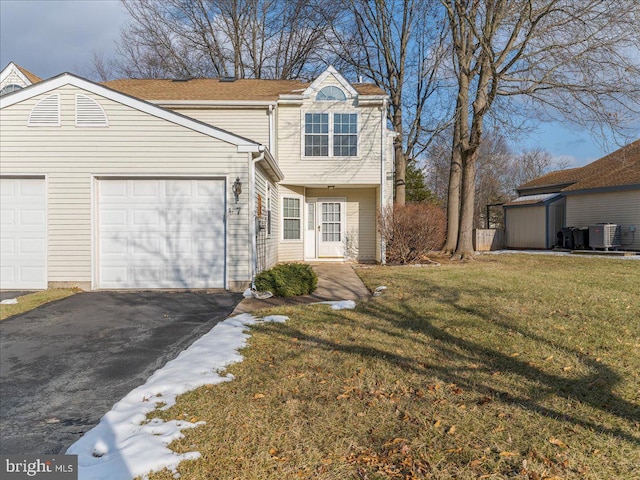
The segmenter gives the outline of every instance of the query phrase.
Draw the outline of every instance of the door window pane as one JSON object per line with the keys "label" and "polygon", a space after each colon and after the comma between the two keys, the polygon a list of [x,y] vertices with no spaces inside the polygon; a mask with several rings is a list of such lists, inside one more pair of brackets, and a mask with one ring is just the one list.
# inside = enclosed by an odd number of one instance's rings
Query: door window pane
{"label": "door window pane", "polygon": [[322,242],[341,242],[341,203],[322,203]]}

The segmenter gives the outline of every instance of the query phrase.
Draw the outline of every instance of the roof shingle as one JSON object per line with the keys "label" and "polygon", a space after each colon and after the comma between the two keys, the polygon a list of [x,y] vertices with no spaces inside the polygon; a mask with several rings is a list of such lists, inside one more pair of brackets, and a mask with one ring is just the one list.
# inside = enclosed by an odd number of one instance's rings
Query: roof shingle
{"label": "roof shingle", "polygon": [[[247,101],[276,101],[281,94],[300,94],[311,84],[295,80],[240,79],[233,81],[221,81],[217,79],[191,79],[187,80],[153,79],[122,79],[104,82],[104,86],[138,98],[154,101],[162,100],[185,101],[230,101],[234,100]],[[385,95],[384,91],[373,84],[353,84],[354,88],[362,95]]]}
{"label": "roof shingle", "polygon": [[43,80],[41,78],[22,67],[16,64],[14,64],[19,71],[33,84],[37,83]]}

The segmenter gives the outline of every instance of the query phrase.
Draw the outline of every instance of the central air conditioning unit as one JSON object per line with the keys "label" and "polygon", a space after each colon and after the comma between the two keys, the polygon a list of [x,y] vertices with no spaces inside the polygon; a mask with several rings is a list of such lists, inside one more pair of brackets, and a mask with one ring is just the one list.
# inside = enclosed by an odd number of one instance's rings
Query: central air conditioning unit
{"label": "central air conditioning unit", "polygon": [[616,248],[621,246],[621,236],[620,227],[615,224],[598,224],[589,226],[589,245],[592,249],[599,248],[607,250],[610,248]]}

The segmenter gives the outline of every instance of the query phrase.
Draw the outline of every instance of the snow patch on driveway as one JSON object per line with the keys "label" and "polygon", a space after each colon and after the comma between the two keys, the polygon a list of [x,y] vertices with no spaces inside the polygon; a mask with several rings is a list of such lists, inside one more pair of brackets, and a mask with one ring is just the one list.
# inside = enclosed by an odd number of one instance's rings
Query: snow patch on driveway
{"label": "snow patch on driveway", "polygon": [[248,314],[241,314],[219,323],[176,358],[154,373],[145,384],[133,390],[121,400],[101,419],[99,424],[89,431],[68,449],[66,453],[78,455],[79,480],[112,480],[129,479],[167,468],[173,472],[181,461],[199,458],[200,452],[176,453],[166,447],[173,441],[183,437],[182,430],[196,427],[205,422],[191,422],[176,420],[166,422],[157,418],[147,422],[146,416],[158,408],[165,410],[174,405],[178,395],[205,385],[216,384],[233,380],[233,375],[221,373],[227,367],[244,359],[237,351],[247,345],[249,326],[261,321],[282,323],[288,319],[284,316],[270,316],[260,319]]}

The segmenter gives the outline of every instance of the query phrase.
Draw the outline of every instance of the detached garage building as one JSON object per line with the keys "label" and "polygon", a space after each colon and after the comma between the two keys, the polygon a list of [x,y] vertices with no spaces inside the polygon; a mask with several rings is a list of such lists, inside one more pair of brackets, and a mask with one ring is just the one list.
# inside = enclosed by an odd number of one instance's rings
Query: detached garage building
{"label": "detached garage building", "polygon": [[171,288],[244,288],[255,273],[255,222],[252,213],[258,194],[274,187],[283,176],[264,145],[66,73],[0,98],[0,153],[1,229],[2,259],[0,288],[41,289],[54,286],[77,285],[84,289]]}

